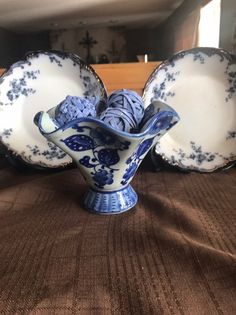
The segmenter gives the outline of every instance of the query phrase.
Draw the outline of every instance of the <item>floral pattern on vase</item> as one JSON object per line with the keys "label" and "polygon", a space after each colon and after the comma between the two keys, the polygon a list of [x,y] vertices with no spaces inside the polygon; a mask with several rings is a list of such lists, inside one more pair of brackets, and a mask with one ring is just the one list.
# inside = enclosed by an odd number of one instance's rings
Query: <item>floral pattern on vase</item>
{"label": "floral pattern on vase", "polygon": [[54,143],[73,158],[90,187],[85,197],[84,201],[85,207],[91,211],[102,214],[111,214],[124,212],[132,208],[137,202],[138,198],[130,183],[139,165],[149,150],[158,140],[169,129],[178,122],[179,118],[176,112],[172,110],[169,106],[161,102],[154,102],[146,118],[143,122],[140,132],[134,134],[118,130],[93,117],[85,117],[74,120],[62,127],[55,126],[53,119],[55,118],[50,116],[51,110],[47,113],[38,113],[35,118],[35,122],[38,126],[41,133],[50,141]]}
{"label": "floral pattern on vase", "polygon": [[[79,127],[75,126],[74,128],[82,134],[72,135],[65,139],[60,140],[72,150],[77,152],[84,151],[89,151],[89,155],[85,155],[77,161],[83,166],[93,171],[91,171],[92,178],[96,187],[100,188],[104,188],[105,185],[111,185],[114,181],[114,172],[119,171],[119,169],[114,167],[120,160],[119,151],[129,150],[130,141],[121,141],[113,134],[98,127],[98,128],[93,129],[89,126]],[[83,132],[87,132],[90,134],[88,135],[83,134]]]}
{"label": "floral pattern on vase", "polygon": [[153,143],[154,138],[155,137],[144,140],[145,141],[141,142],[136,151],[136,152],[133,153],[131,157],[129,157],[126,161],[127,166],[128,164],[128,168],[126,169],[122,179],[121,184],[123,185],[127,184],[129,180],[133,177],[139,165],[143,159],[144,158],[144,154],[148,152],[148,151],[151,147]]}

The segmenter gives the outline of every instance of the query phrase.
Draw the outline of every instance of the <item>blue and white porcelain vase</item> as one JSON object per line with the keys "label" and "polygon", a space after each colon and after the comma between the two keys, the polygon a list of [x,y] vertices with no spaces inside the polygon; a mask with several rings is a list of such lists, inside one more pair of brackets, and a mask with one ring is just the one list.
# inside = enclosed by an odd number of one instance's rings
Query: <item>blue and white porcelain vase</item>
{"label": "blue and white porcelain vase", "polygon": [[85,207],[91,211],[101,214],[114,214],[126,211],[134,207],[137,202],[137,195],[130,183],[138,167],[145,156],[151,148],[159,139],[163,135],[173,126],[178,122],[179,118],[178,114],[170,107],[163,103],[158,101],[151,104],[145,112],[140,132],[134,134],[117,130],[107,125],[103,122],[95,118],[80,118],[72,121],[62,127],[58,127],[54,122],[54,108],[46,112],[39,112],[35,117],[35,122],[43,136],[63,150],[73,158],[85,179],[90,187],[85,197],[84,202]]}

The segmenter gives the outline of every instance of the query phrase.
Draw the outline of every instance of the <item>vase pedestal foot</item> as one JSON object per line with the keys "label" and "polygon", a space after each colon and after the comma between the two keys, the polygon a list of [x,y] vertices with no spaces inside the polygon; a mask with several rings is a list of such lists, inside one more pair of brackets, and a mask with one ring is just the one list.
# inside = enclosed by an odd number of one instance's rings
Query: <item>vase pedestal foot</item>
{"label": "vase pedestal foot", "polygon": [[87,209],[95,213],[100,214],[116,214],[124,212],[132,208],[136,205],[138,198],[136,193],[132,187],[129,185],[121,189],[113,191],[105,191],[97,190],[90,188],[87,193],[84,200],[84,204]]}

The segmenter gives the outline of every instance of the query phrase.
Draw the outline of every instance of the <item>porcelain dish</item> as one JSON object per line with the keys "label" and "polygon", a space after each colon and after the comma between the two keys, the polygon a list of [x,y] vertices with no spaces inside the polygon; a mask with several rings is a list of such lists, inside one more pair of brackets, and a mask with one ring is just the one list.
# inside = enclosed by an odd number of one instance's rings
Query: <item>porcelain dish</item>
{"label": "porcelain dish", "polygon": [[175,110],[180,115],[180,121],[178,125],[160,139],[155,147],[155,152],[159,155],[171,165],[176,166],[183,170],[197,171],[202,172],[211,172],[218,169],[228,167],[234,163],[236,159],[236,65],[234,57],[225,51],[220,49],[210,48],[196,48],[178,53],[168,60],[164,62],[152,73],[147,82],[144,89],[143,99],[146,107],[154,100],[159,100],[165,102]]}
{"label": "porcelain dish", "polygon": [[48,52],[44,51],[38,51],[27,55],[24,60],[18,62],[11,66],[9,70],[0,78],[0,138],[2,143],[11,151],[18,156],[25,162],[32,166],[37,166],[49,168],[58,168],[72,163],[71,157],[41,135],[33,122],[35,114],[40,110],[47,110],[61,102],[67,95],[86,96],[102,99],[106,98],[106,92],[103,83],[92,68],[85,63],[76,55],[68,53],[52,51]]}
{"label": "porcelain dish", "polygon": [[86,208],[93,212],[101,214],[117,214],[128,210],[135,206],[137,202],[137,195],[130,183],[144,157],[155,143],[159,139],[171,128],[179,121],[179,116],[172,108],[160,101],[151,104],[144,114],[143,125],[138,133],[131,133],[119,130],[105,123],[101,120],[93,117],[82,117],[71,121],[64,126],[58,127],[55,123],[55,109],[53,108],[47,112],[39,112],[35,117],[35,123],[38,127],[40,131],[45,137],[71,156],[77,165],[87,182],[89,187],[84,200],[84,204]]}

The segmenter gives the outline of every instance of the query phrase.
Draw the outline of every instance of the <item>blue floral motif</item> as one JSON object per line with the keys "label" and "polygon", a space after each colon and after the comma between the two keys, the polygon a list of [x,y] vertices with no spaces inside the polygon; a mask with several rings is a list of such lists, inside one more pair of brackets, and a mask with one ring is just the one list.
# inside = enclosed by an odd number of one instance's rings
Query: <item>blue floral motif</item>
{"label": "blue floral motif", "polygon": [[226,140],[232,139],[236,138],[236,131],[228,131],[228,136],[227,134]]}
{"label": "blue floral motif", "polygon": [[84,92],[84,96],[87,97],[96,97],[97,83],[98,82],[93,82],[92,84],[90,76],[86,75],[82,75],[82,72],[80,75],[80,79],[81,78],[86,91]]}
{"label": "blue floral motif", "polygon": [[147,91],[149,87],[155,80],[160,71],[164,71],[164,77],[161,82],[153,87],[151,102],[156,99],[163,100],[161,101],[167,102],[169,98],[175,96],[175,92],[173,90],[172,92],[168,91],[167,84],[169,82],[173,82],[180,73],[179,71],[175,72],[171,72],[174,67],[176,66],[176,62],[188,56],[192,56],[194,62],[198,62],[204,65],[206,61],[206,58],[210,58],[215,56],[219,56],[219,62],[228,62],[226,73],[228,76],[229,87],[226,91],[227,95],[226,98],[226,102],[233,97],[233,95],[236,91],[236,71],[229,71],[230,65],[235,64],[235,60],[231,55],[220,49],[198,47],[189,50],[183,51],[172,56],[173,57],[162,63],[153,73],[149,79],[145,87],[145,91]]}
{"label": "blue floral motif", "polygon": [[[54,158],[59,159],[63,159],[66,155],[66,153],[60,149],[55,145],[51,142],[48,141],[47,143],[48,145],[48,149],[46,150],[40,151],[40,149],[37,145],[31,146],[32,145],[27,145],[27,146],[32,154],[32,155],[37,156],[43,156],[47,159],[46,160],[52,161]],[[27,158],[30,160],[31,159],[31,155]],[[25,158],[26,160],[26,157]],[[43,163],[42,164],[43,166]]]}
{"label": "blue floral motif", "polygon": [[226,90],[227,95],[225,99],[227,103],[230,99],[232,99],[233,96],[236,92],[236,71],[229,71],[229,66],[228,64],[226,71],[226,73],[228,81],[229,86]]}
{"label": "blue floral motif", "polygon": [[23,75],[22,77],[17,79],[13,79],[9,84],[10,88],[7,93],[7,96],[8,98],[11,103],[22,95],[26,96],[26,97],[30,95],[35,93],[37,91],[34,89],[29,87],[28,85],[28,81],[37,79],[38,75],[41,72],[38,70],[34,71],[23,71]]}
{"label": "blue floral motif", "polygon": [[122,185],[123,183],[123,185],[127,183],[129,179],[133,177],[137,169],[139,164],[135,162],[132,162],[126,170],[124,175],[123,178]]}
{"label": "blue floral motif", "polygon": [[[79,75],[83,84],[85,88],[84,97],[92,97],[96,99],[106,99],[107,95],[103,84],[92,68],[86,64],[84,62],[81,58],[71,53],[62,52],[44,51],[35,51],[27,54],[24,60],[19,61],[13,64],[0,78],[0,85],[5,81],[7,77],[12,76],[13,72],[15,68],[21,69],[23,76],[19,78],[12,80],[9,85],[9,90],[7,96],[10,102],[8,103],[0,101],[0,105],[13,105],[14,101],[21,95],[25,95],[26,97],[37,92],[36,90],[28,86],[28,79],[35,80],[39,73],[39,70],[33,71],[27,71],[28,68],[33,64],[35,58],[39,58],[42,56],[47,56],[50,62],[58,65],[58,67],[63,68],[63,60],[67,59],[72,62],[73,66],[79,66]],[[22,72],[24,68],[26,71]]]}
{"label": "blue floral motif", "polygon": [[89,150],[94,148],[94,143],[92,138],[86,135],[74,135],[69,137],[64,140],[62,140],[71,150],[76,151],[82,151]]}
{"label": "blue floral motif", "polygon": [[118,156],[117,150],[113,149],[108,149],[108,148],[106,149],[102,149],[98,151],[98,159],[100,163],[105,165],[108,166],[114,165],[118,163],[120,159],[119,154]]}
{"label": "blue floral motif", "polygon": [[103,129],[98,127],[94,129],[88,126],[82,126],[74,125],[72,128],[76,130],[80,133],[69,137],[65,139],[61,139],[62,142],[72,150],[77,151],[88,151],[88,155],[83,156],[78,162],[83,166],[91,170],[91,174],[94,181],[94,185],[99,188],[104,188],[105,185],[110,185],[113,183],[114,171],[118,171],[118,169],[113,167],[120,161],[120,157],[118,151],[129,150],[130,141],[122,141],[117,137],[111,133]]}
{"label": "blue floral motif", "polygon": [[9,129],[4,129],[2,133],[1,138],[5,138],[8,139],[11,135],[13,131],[13,129],[11,128],[7,128]]}
{"label": "blue floral motif", "polygon": [[13,69],[19,67],[22,69],[24,69],[26,65],[27,66],[31,66],[31,62],[27,60],[28,61],[19,61],[15,63],[13,63],[15,64],[10,67]]}
{"label": "blue floral motif", "polygon": [[[47,159],[45,160],[51,161],[55,158],[61,160],[59,159],[63,159],[66,155],[66,153],[58,148],[59,147],[53,144],[54,143],[47,141],[48,149],[42,150],[36,145],[30,146],[32,145],[27,145],[26,147],[28,148],[31,153],[31,154],[26,155],[25,152],[21,152],[20,156],[21,156],[23,160],[31,164],[32,164],[32,156],[43,156]],[[12,127],[8,129],[4,129],[0,137],[0,141],[1,140],[9,139],[13,132],[13,131]],[[42,161],[38,164],[44,167],[46,166],[47,168],[47,164]],[[4,140],[4,145],[11,150],[8,143]]]}
{"label": "blue floral motif", "polygon": [[151,146],[153,142],[153,138],[150,138],[146,140],[141,143],[138,148],[136,152],[136,156],[138,159],[147,151],[148,151]]}
{"label": "blue floral motif", "polygon": [[172,123],[173,117],[172,115],[168,115],[164,112],[162,113],[161,113],[159,118],[158,120],[153,126],[150,131],[150,134],[155,134],[164,130],[169,130],[176,122],[176,121]]}
{"label": "blue floral motif", "polygon": [[[79,75],[82,74],[82,79],[81,83],[83,86],[83,77],[87,76],[92,78],[89,86],[93,85],[93,95],[89,95],[89,91],[85,93],[90,97],[101,100],[106,99],[107,95],[103,83],[91,67],[84,63],[82,59],[74,54],[65,52],[41,51],[35,51],[27,54],[24,59],[13,64],[0,78],[0,85],[4,83],[4,87],[0,94],[0,106],[15,106],[19,99],[29,97],[38,93],[38,87],[41,88],[40,83],[37,79],[41,80],[41,74],[42,72],[37,65],[47,66],[48,65],[54,68],[63,74],[68,75],[62,71],[64,71],[64,60],[75,67],[74,72]],[[21,152],[16,149],[14,143],[6,140],[10,135],[2,131],[0,138],[4,141],[4,145],[10,150],[14,151],[28,163],[28,164],[46,167],[53,167],[53,163],[49,163],[43,159],[36,159],[37,155],[44,155],[46,159],[59,164],[59,167],[71,163],[71,161],[64,152],[54,146],[50,146],[45,143],[43,148],[39,146],[38,148],[31,144],[30,141],[24,143],[25,149]],[[61,160],[57,161],[58,159],[62,159],[63,154],[66,161]],[[53,155],[56,159],[51,159]]]}
{"label": "blue floral motif", "polygon": [[[95,164],[90,163],[90,156],[85,156],[79,160],[80,164],[88,168],[95,168],[93,167],[97,165]],[[96,162],[96,159],[92,159],[92,162]]]}
{"label": "blue floral motif", "polygon": [[4,143],[7,148],[9,147],[9,142],[8,144],[7,139],[9,139],[12,134],[13,130],[12,128],[7,128],[9,129],[3,129],[3,130],[0,136],[0,141],[4,141]]}
{"label": "blue floral motif", "polygon": [[92,177],[97,184],[98,187],[104,187],[105,185],[109,185],[113,183],[113,173],[106,170],[99,169],[97,172],[96,171]]}
{"label": "blue floral motif", "polygon": [[154,95],[151,100],[151,102],[157,99],[161,100],[165,102],[167,101],[169,97],[174,97],[175,95],[175,93],[174,92],[166,91],[166,88],[167,82],[171,82],[176,81],[176,75],[177,77],[180,73],[179,71],[173,72],[169,72],[167,68],[164,69],[165,73],[165,77],[163,81],[159,84],[156,84],[153,89],[153,95]]}
{"label": "blue floral motif", "polygon": [[204,64],[205,63],[205,59],[202,53],[200,52],[193,54],[193,59],[194,61],[198,61],[201,63],[199,64]]}
{"label": "blue floral motif", "polygon": [[166,62],[165,61],[165,65],[170,65],[173,67],[175,66],[175,62],[183,58],[188,55],[192,55],[193,57],[193,61],[200,61],[200,63],[204,64],[205,62],[205,57],[206,55],[209,59],[210,58],[213,56],[217,56],[219,57],[219,61],[222,62],[226,59],[229,60],[233,59],[232,58],[230,55],[219,49],[205,47],[197,47],[192,49],[180,52],[176,54]]}
{"label": "blue floral motif", "polygon": [[149,131],[150,134],[155,135],[153,134],[160,136],[162,131],[163,133],[165,129],[166,130],[169,130],[173,125],[177,123],[177,121],[173,119],[173,114],[170,112],[166,111],[160,112],[160,108],[156,109],[153,103],[151,103],[147,108],[145,111],[145,114],[143,118],[141,126],[141,130],[144,130],[147,123],[150,124],[150,120],[153,119],[154,122],[154,117],[158,115],[158,119],[156,119],[154,125],[153,123]]}
{"label": "blue floral motif", "polygon": [[126,164],[128,164],[128,168],[125,171],[125,173],[121,182],[122,185],[126,185],[128,182],[134,175],[139,165],[143,159],[145,155],[151,147],[154,139],[155,137],[144,140],[145,141],[141,142],[137,149],[133,154],[132,156],[127,159]]}
{"label": "blue floral motif", "polygon": [[[199,69],[210,60],[216,59],[217,63],[225,63],[220,65],[225,72],[225,95],[223,96],[226,102],[232,101],[235,97],[236,93],[236,71],[235,67],[236,61],[235,56],[221,49],[199,47],[184,51],[176,54],[168,60],[163,62],[153,73],[146,84],[144,90],[144,95],[143,97],[147,105],[157,97],[153,91],[153,85],[155,89],[155,83],[157,82],[161,89],[159,92],[160,97],[156,99],[164,99],[169,88],[168,86],[165,72],[173,72],[179,66],[178,62],[188,56],[190,62],[194,62],[197,68],[199,63]],[[219,160],[223,160],[221,168],[232,164],[232,161],[235,161],[235,154],[231,153],[227,155],[223,155],[218,152],[208,152],[194,143],[193,141],[187,145],[189,147],[189,151],[187,152],[177,148],[172,156],[169,152],[163,152],[163,148],[157,144],[156,151],[166,161],[171,165],[180,167],[181,169],[190,170],[204,171],[208,170],[212,171],[219,168]],[[226,140],[236,138],[236,131],[229,131],[225,136]],[[214,169],[209,168],[204,168],[207,163],[212,167],[216,164]],[[174,88],[170,91],[178,93]],[[181,72],[179,77],[176,78],[177,81],[183,73]],[[154,114],[150,111],[150,117]],[[190,162],[192,159],[193,163]]]}
{"label": "blue floral motif", "polygon": [[58,63],[56,64],[60,67],[62,67],[62,65],[59,59],[57,58],[53,55],[49,55],[50,62],[53,63],[53,62]]}
{"label": "blue floral motif", "polygon": [[190,159],[196,162],[197,165],[201,165],[204,162],[210,162],[214,161],[217,156],[219,157],[223,157],[223,156],[216,152],[215,153],[209,152],[204,152],[201,146],[197,145],[194,141],[191,141],[190,143],[192,150],[193,151],[189,154],[186,154],[182,149],[176,150],[174,150],[177,154],[179,158],[178,157],[178,161],[173,155],[171,158],[171,160],[173,164],[177,162],[181,163],[182,161],[186,159]]}

